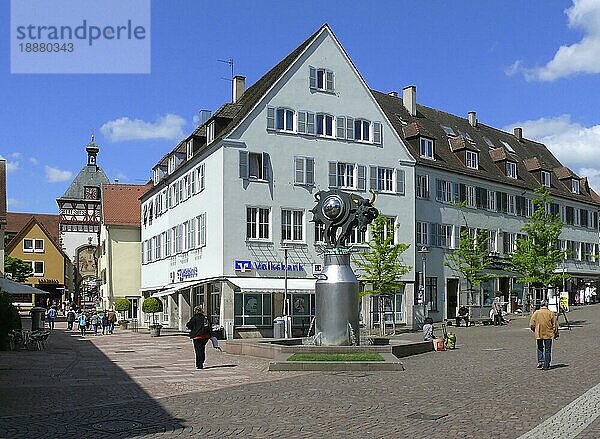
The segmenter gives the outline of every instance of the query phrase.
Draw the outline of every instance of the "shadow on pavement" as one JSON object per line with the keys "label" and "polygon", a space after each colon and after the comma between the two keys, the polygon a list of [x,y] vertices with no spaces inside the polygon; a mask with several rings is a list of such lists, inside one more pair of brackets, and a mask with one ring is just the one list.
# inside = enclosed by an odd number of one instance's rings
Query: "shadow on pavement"
{"label": "shadow on pavement", "polygon": [[222,365],[204,366],[203,369],[211,369],[222,368],[226,368],[237,367],[237,365],[235,364],[222,364]]}
{"label": "shadow on pavement", "polygon": [[[79,337],[75,332],[67,332],[61,329],[54,329],[49,337],[47,348],[41,351],[21,351],[0,352],[0,437],[14,438],[48,437],[79,438],[83,435],[117,438],[126,438],[184,428],[180,420],[171,416],[164,408],[149,395],[123,370],[86,338]],[[23,319],[23,327],[31,327],[30,319]]]}
{"label": "shadow on pavement", "polygon": [[567,364],[560,363],[558,364],[551,365],[550,364],[549,369],[552,369],[565,368],[570,366]]}

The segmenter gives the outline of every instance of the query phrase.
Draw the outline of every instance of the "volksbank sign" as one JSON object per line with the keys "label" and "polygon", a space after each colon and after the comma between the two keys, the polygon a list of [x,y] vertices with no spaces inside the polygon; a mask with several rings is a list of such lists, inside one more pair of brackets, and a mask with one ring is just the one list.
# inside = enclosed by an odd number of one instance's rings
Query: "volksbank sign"
{"label": "volksbank sign", "polygon": [[267,262],[243,260],[234,260],[234,270],[239,273],[247,273],[252,271],[252,269],[263,271],[277,271],[300,272],[305,272],[304,264],[298,263],[286,264],[282,262],[267,261]]}

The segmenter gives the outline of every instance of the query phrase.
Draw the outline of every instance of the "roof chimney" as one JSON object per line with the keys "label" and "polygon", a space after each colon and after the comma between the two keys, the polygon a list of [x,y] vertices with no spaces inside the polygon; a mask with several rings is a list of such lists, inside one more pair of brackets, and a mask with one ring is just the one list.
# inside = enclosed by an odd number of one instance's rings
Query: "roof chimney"
{"label": "roof chimney", "polygon": [[393,97],[398,97],[398,92],[396,91],[391,91],[387,94]]}
{"label": "roof chimney", "polygon": [[236,75],[233,79],[233,103],[236,103],[241,97],[245,90],[245,77],[240,75]]}
{"label": "roof chimney", "polygon": [[513,133],[516,138],[520,141],[524,140],[523,139],[522,128],[520,127],[516,127],[513,129]]}
{"label": "roof chimney", "polygon": [[468,114],[468,120],[470,125],[474,127],[478,126],[477,125],[477,121],[476,112],[474,111],[470,111]]}
{"label": "roof chimney", "polygon": [[404,106],[408,111],[411,116],[417,116],[416,99],[416,86],[411,85],[403,88],[403,94],[402,98]]}
{"label": "roof chimney", "polygon": [[211,116],[211,112],[210,110],[202,109],[199,112],[199,125],[201,125],[205,123]]}

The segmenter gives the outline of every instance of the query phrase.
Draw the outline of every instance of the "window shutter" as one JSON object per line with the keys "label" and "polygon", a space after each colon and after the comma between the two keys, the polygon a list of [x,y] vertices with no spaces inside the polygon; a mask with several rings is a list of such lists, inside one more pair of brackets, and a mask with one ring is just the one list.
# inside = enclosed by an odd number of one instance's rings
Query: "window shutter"
{"label": "window shutter", "polygon": [[399,194],[404,195],[405,193],[405,171],[401,169],[396,169],[396,193]]}
{"label": "window shutter", "polygon": [[373,142],[376,144],[381,144],[382,142],[382,124],[379,122],[374,122],[373,125]]}
{"label": "window shutter", "polygon": [[345,130],[346,132],[345,123],[345,117],[338,116],[336,119],[337,134],[337,138],[340,139],[345,139]]}
{"label": "window shutter", "polygon": [[354,119],[350,117],[346,117],[346,139],[349,140],[354,140]]}
{"label": "window shutter", "polygon": [[333,92],[334,90],[334,77],[333,72],[329,71],[327,71],[326,74],[326,90],[330,92]]}
{"label": "window shutter", "polygon": [[363,191],[367,190],[366,189],[366,166],[362,165],[358,165],[358,190]]}
{"label": "window shutter", "polygon": [[298,114],[297,125],[297,129],[298,133],[303,134],[307,133],[306,132],[306,112],[302,111],[299,111]]}
{"label": "window shutter", "polygon": [[464,184],[460,184],[459,187],[459,198],[460,202],[462,202],[466,201],[466,185]]}
{"label": "window shutter", "polygon": [[303,184],[305,183],[304,178],[305,173],[304,166],[305,161],[303,157],[294,157],[294,183],[297,184]]}
{"label": "window shutter", "polygon": [[315,133],[315,114],[313,113],[307,112],[306,116],[306,120],[307,128],[306,133],[309,134],[314,135]]}
{"label": "window shutter", "polygon": [[267,129],[270,130],[274,130],[275,128],[275,108],[273,107],[267,107]]}
{"label": "window shutter", "polygon": [[329,188],[333,188],[337,187],[337,163],[335,162],[329,162]]}
{"label": "window shutter", "polygon": [[248,151],[240,151],[239,154],[239,177],[243,179],[247,179],[249,178],[248,171],[248,165],[249,155]]}
{"label": "window shutter", "polygon": [[442,195],[443,197],[442,188],[442,182],[440,179],[436,179],[436,200],[438,201],[442,201]]}
{"label": "window shutter", "polygon": [[264,152],[262,153],[263,165],[263,179],[268,181],[272,180],[270,178],[270,158],[268,153]]}
{"label": "window shutter", "polygon": [[373,166],[369,166],[370,182],[370,189],[374,191],[378,191],[377,182],[377,167]]}
{"label": "window shutter", "polygon": [[306,167],[306,179],[305,184],[308,185],[314,185],[314,159],[312,158],[306,158],[305,169]]}
{"label": "window shutter", "polygon": [[316,70],[314,67],[309,67],[309,87],[312,89],[316,89],[317,85]]}

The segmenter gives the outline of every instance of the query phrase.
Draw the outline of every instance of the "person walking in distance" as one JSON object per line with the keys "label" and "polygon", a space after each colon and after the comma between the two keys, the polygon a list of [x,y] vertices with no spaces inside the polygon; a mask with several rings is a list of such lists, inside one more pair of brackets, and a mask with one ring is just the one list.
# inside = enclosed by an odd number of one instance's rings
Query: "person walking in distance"
{"label": "person walking in distance", "polygon": [[195,352],[196,364],[196,369],[203,369],[205,360],[205,348],[207,343],[211,337],[212,333],[212,325],[209,319],[203,312],[203,308],[197,305],[194,309],[194,315],[186,325],[190,332],[189,336],[193,342]]}
{"label": "person walking in distance", "polygon": [[114,328],[116,321],[117,320],[115,311],[111,308],[108,312],[107,316],[108,318],[108,332],[109,334],[113,334]]}
{"label": "person walking in distance", "polygon": [[535,311],[531,317],[530,322],[530,328],[535,334],[537,345],[537,369],[548,370],[550,366],[551,358],[552,341],[559,337],[559,330],[557,317],[552,311],[548,310],[548,300],[543,300],[540,305],[540,309]]}
{"label": "person walking in distance", "polygon": [[74,324],[76,318],[76,314],[74,310],[73,309],[69,309],[66,314],[67,328],[67,330],[71,331],[73,328],[73,322]]}
{"label": "person walking in distance", "polygon": [[87,319],[86,315],[82,310],[78,318],[78,323],[80,331],[82,336],[85,336],[86,332],[87,324]]}
{"label": "person walking in distance", "polygon": [[57,316],[57,311],[55,307],[56,306],[52,306],[48,309],[47,314],[49,329],[53,330],[55,325],[55,321]]}

